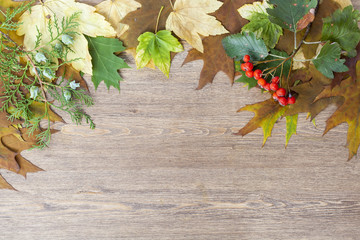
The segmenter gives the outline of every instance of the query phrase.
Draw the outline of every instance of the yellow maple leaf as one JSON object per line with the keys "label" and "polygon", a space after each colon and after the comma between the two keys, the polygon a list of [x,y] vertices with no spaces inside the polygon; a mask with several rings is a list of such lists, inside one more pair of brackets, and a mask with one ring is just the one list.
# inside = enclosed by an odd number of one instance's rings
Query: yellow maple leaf
{"label": "yellow maple leaf", "polygon": [[97,12],[105,16],[105,19],[110,22],[115,29],[117,33],[117,37],[119,37],[125,32],[129,29],[129,26],[125,24],[120,23],[121,20],[129,13],[136,10],[141,7],[141,4],[137,2],[134,0],[107,0],[102,2],[95,6]]}
{"label": "yellow maple leaf", "polygon": [[25,12],[20,18],[20,22],[22,22],[17,32],[20,36],[24,35],[24,45],[27,50],[34,50],[36,40],[38,35],[37,28],[42,35],[40,45],[49,42],[51,38],[47,28],[50,20],[54,21],[55,17],[60,23],[63,18],[69,17],[75,13],[79,13],[77,20],[79,24],[73,31],[80,33],[73,36],[74,41],[71,47],[72,51],[67,54],[67,60],[72,60],[78,58],[82,58],[71,63],[74,68],[85,73],[92,74],[92,68],[91,57],[88,50],[88,43],[83,34],[93,37],[99,36],[114,37],[116,34],[115,30],[111,27],[110,23],[105,20],[105,17],[95,12],[95,8],[86,4],[74,2],[76,0],[48,0],[39,5],[33,6],[30,11]]}
{"label": "yellow maple leaf", "polygon": [[186,40],[190,45],[199,51],[203,53],[204,49],[203,48],[202,39],[200,35],[206,37],[210,35],[218,35],[223,34],[228,32],[216,18],[207,14],[214,12],[221,7],[223,3],[216,0],[177,0],[174,5],[173,10],[174,10],[169,16],[166,22],[166,29],[172,31],[181,38]]}

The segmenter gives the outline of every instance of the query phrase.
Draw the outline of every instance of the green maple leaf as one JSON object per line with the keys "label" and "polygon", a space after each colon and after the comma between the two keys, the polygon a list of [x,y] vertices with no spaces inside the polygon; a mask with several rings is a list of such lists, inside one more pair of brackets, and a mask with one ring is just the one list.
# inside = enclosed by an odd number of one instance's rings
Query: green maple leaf
{"label": "green maple leaf", "polygon": [[287,1],[281,0],[269,0],[269,3],[275,5],[275,8],[271,9],[272,8],[267,8],[267,12],[271,21],[276,24],[293,32],[297,32],[297,23],[309,12],[311,8],[315,8],[317,5],[317,0],[285,0]]}
{"label": "green maple leaf", "polygon": [[332,16],[323,19],[322,40],[327,41],[335,42],[339,43],[342,49],[350,53],[356,52],[355,49],[357,45],[360,40],[360,30],[358,26],[358,22],[360,19],[360,13],[358,10],[354,10],[352,6],[348,6],[342,10],[339,9],[334,12]]}
{"label": "green maple leaf", "polygon": [[151,59],[153,60],[155,65],[169,78],[170,64],[171,59],[170,56],[170,52],[179,52],[183,51],[183,48],[179,41],[173,36],[172,36],[170,31],[166,30],[161,30],[155,34],[151,32],[146,32],[140,35],[138,39],[139,43],[136,49],[136,58],[135,56],[136,64],[138,69],[145,67],[149,63]]}
{"label": "green maple leaf", "polygon": [[341,49],[339,44],[335,42],[336,43],[333,43],[327,42],[322,48],[320,52],[317,57],[313,60],[312,61],[318,71],[319,71],[325,76],[333,80],[334,76],[333,72],[345,72],[349,70],[347,66],[345,64],[344,66],[345,59],[340,59],[341,55]]}
{"label": "green maple leaf", "polygon": [[238,10],[241,16],[246,19],[250,21],[249,23],[242,27],[242,32],[254,32],[257,37],[263,39],[267,47],[274,48],[283,32],[280,26],[270,21],[269,16],[266,10],[268,8],[273,8],[272,5],[268,4],[266,0],[262,3],[258,2],[254,2],[253,4],[246,4],[240,8]]}
{"label": "green maple leaf", "polygon": [[262,60],[268,56],[268,51],[266,46],[263,40],[256,37],[254,33],[250,32],[248,33],[241,33],[229,36],[223,39],[222,43],[227,55],[236,60],[242,59],[244,55],[250,55],[251,59],[254,61]]}
{"label": "green maple leaf", "polygon": [[119,82],[123,80],[119,75],[118,70],[122,68],[129,68],[126,62],[121,58],[113,54],[116,52],[120,52],[125,50],[125,48],[122,43],[122,42],[117,39],[110,38],[98,37],[94,38],[86,36],[87,40],[89,44],[89,52],[92,57],[93,71],[92,80],[96,89],[103,80],[108,90],[112,86],[119,90],[120,90],[120,84]]}

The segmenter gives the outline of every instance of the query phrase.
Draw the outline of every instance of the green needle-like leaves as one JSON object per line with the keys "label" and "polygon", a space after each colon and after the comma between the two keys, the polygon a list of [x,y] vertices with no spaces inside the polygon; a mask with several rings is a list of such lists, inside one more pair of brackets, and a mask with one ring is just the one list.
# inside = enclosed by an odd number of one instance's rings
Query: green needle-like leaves
{"label": "green needle-like leaves", "polygon": [[297,23],[309,12],[311,8],[315,8],[317,5],[317,0],[269,0],[269,3],[275,5],[275,8],[271,9],[267,9],[271,22],[275,23],[284,28],[288,29],[293,32],[297,32]]}
{"label": "green needle-like leaves", "polygon": [[344,59],[340,59],[341,55],[341,49],[338,43],[333,43],[327,42],[322,48],[318,56],[313,60],[312,61],[316,68],[325,76],[333,80],[334,76],[333,72],[345,72],[349,70],[347,66],[345,65],[344,64],[345,60]]}
{"label": "green needle-like leaves", "polygon": [[339,43],[342,49],[350,53],[356,53],[355,49],[357,45],[360,40],[360,30],[358,26],[358,22],[360,19],[360,14],[358,10],[354,10],[352,6],[348,6],[342,10],[336,10],[332,16],[323,19],[324,24],[322,31],[322,40],[327,41],[335,42]]}
{"label": "green needle-like leaves", "polygon": [[231,35],[227,37],[222,40],[223,46],[228,56],[237,60],[242,59],[244,55],[250,55],[251,59],[254,61],[262,60],[268,56],[268,51],[266,45],[262,39],[257,39],[254,33],[251,32],[247,33],[242,33]]}
{"label": "green needle-like leaves", "polygon": [[151,32],[146,32],[139,36],[138,40],[139,44],[136,49],[136,64],[138,69],[145,67],[149,63],[151,59],[153,60],[155,65],[169,78],[170,64],[171,59],[170,56],[170,52],[179,52],[183,51],[183,48],[179,41],[173,36],[172,36],[170,31],[165,30],[161,30],[155,34]]}
{"label": "green needle-like leaves", "polygon": [[91,57],[92,55],[93,73],[92,80],[96,89],[103,80],[108,90],[112,86],[120,91],[120,83],[119,83],[122,79],[117,71],[122,68],[129,68],[126,62],[121,58],[113,54],[116,52],[120,52],[126,50],[122,43],[119,39],[99,37],[94,38],[86,36],[87,40],[89,44],[89,50]]}

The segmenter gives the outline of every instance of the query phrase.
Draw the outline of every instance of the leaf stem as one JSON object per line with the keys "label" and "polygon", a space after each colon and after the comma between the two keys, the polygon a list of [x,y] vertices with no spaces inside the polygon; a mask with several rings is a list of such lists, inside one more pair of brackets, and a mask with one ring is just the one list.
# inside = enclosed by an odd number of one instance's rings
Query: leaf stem
{"label": "leaf stem", "polygon": [[[297,36],[296,31],[295,29],[294,36],[294,50],[296,50],[298,48],[297,43]],[[301,46],[300,44],[299,48]]]}
{"label": "leaf stem", "polygon": [[169,0],[170,4],[172,9],[174,10],[174,6],[172,2],[172,0]]}
{"label": "leaf stem", "polygon": [[281,59],[285,59],[286,57],[281,56],[269,53],[268,55],[271,56],[276,57]]}
{"label": "leaf stem", "polygon": [[315,44],[313,45],[317,44],[321,44],[325,42],[322,41],[310,42],[308,42],[304,40],[303,43],[309,45]]}
{"label": "leaf stem", "polygon": [[[158,26],[161,13],[164,8],[164,6],[162,6],[158,14],[157,19],[155,30],[155,34],[156,34],[158,30]],[[171,3],[171,0],[170,1]]]}

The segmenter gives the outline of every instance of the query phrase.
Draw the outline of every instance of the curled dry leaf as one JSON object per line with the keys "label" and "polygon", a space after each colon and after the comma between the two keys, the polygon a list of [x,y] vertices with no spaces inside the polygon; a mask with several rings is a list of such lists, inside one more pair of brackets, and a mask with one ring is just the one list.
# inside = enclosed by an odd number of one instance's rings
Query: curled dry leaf
{"label": "curled dry leaf", "polygon": [[[39,31],[42,35],[40,46],[48,42],[51,38],[50,34],[47,28],[50,19],[54,21],[55,16],[60,23],[63,18],[69,17],[76,13],[80,13],[77,22],[80,24],[72,31],[79,33],[72,37],[74,38],[74,42],[68,55],[68,60],[72,60],[78,58],[82,58],[71,63],[72,66],[77,70],[85,73],[92,74],[92,68],[91,57],[88,50],[88,42],[83,34],[93,37],[99,36],[112,37],[116,35],[115,31],[102,15],[95,13],[95,8],[86,4],[74,2],[76,0],[48,0],[43,3],[32,7],[31,11],[27,11],[19,18],[22,23],[16,33],[21,36],[24,35],[24,45],[27,50],[34,50],[36,39]],[[53,32],[57,32],[54,28]]]}
{"label": "curled dry leaf", "polygon": [[219,35],[224,34],[228,32],[216,18],[207,14],[217,11],[222,5],[222,2],[215,0],[177,0],[174,5],[173,12],[169,16],[166,22],[166,29],[173,32],[181,38],[186,40],[189,44],[200,52],[204,53],[204,49],[201,36],[206,37],[210,35]]}
{"label": "curled dry leaf", "polygon": [[129,25],[121,23],[120,23],[123,18],[129,13],[134,11],[141,7],[141,4],[134,0],[107,0],[102,2],[95,6],[97,12],[103,15],[107,21],[109,21],[114,28],[117,33],[117,37],[120,37],[123,33],[129,29]]}

